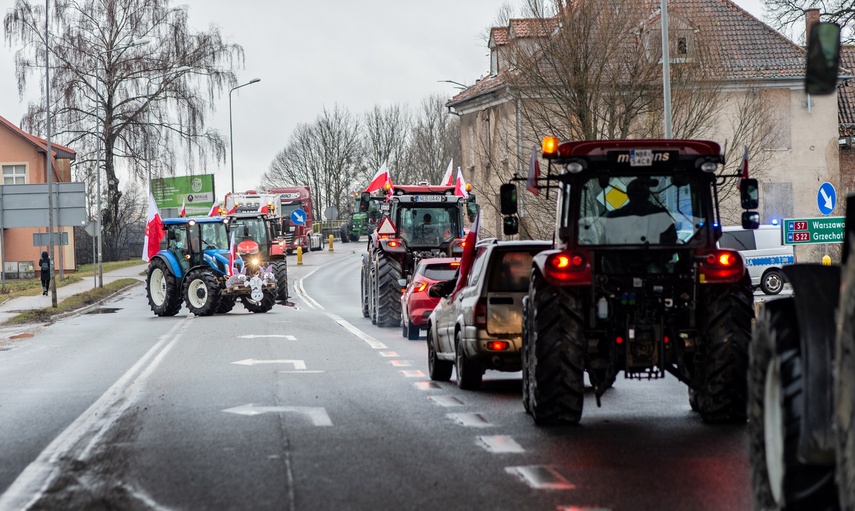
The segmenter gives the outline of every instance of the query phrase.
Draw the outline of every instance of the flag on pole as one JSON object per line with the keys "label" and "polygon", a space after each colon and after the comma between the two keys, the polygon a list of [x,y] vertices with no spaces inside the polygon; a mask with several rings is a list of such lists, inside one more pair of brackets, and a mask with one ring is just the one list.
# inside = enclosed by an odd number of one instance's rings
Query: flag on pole
{"label": "flag on pole", "polygon": [[740,189],[742,179],[748,179],[748,165],[749,153],[747,145],[745,145],[744,150],[744,154],[742,162],[740,166],[740,170],[741,176],[737,184],[737,189]]}
{"label": "flag on pole", "polygon": [[164,236],[163,225],[153,194],[150,193],[148,207],[146,223],[145,235],[142,253],[142,259],[148,263],[159,250],[159,246]]}
{"label": "flag on pole", "polygon": [[231,234],[229,254],[228,275],[230,277],[236,273],[234,268],[237,258],[237,246],[235,240],[235,234],[234,229]]}
{"label": "flag on pole", "polygon": [[526,186],[528,191],[535,195],[539,195],[539,190],[537,186],[539,175],[540,177],[540,166],[537,151],[538,150],[537,146],[533,146],[528,173]]}
{"label": "flag on pole", "polygon": [[384,162],[372,179],[368,186],[363,192],[372,192],[376,190],[384,188],[388,184],[391,188],[392,182],[389,170],[386,162]]}
{"label": "flag on pole", "polygon": [[446,171],[441,181],[440,186],[451,186],[454,184],[453,169],[453,158],[449,163]]}
{"label": "flag on pole", "polygon": [[459,166],[457,170],[457,175],[455,183],[455,188],[454,195],[465,198],[467,195],[466,188],[467,184],[464,179],[462,175],[462,171]]}
{"label": "flag on pole", "polygon": [[182,201],[182,205],[181,209],[179,213],[179,217],[186,217],[186,206],[184,198]]}
{"label": "flag on pole", "polygon": [[469,275],[471,271],[475,254],[475,247],[478,241],[481,212],[479,208],[478,214],[464,240],[463,252],[460,263],[457,282],[450,298],[453,300],[455,295],[466,285]]}
{"label": "flag on pole", "polygon": [[215,217],[219,216],[219,211],[220,207],[218,203],[214,203],[208,215],[210,217]]}
{"label": "flag on pole", "polygon": [[259,213],[264,214],[269,214],[269,210],[268,205],[269,204],[263,203],[259,206],[258,211]]}
{"label": "flag on pole", "polygon": [[224,203],[224,207],[227,215],[237,213],[235,201],[233,196],[227,193]]}

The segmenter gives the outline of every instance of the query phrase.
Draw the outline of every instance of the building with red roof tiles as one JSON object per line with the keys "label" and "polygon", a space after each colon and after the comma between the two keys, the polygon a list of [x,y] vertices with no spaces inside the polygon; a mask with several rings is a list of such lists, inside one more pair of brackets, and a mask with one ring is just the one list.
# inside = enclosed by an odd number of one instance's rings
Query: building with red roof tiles
{"label": "building with red roof tiles", "polygon": [[[3,186],[47,183],[47,164],[45,156],[47,152],[47,141],[24,131],[3,117],[0,117],[0,173]],[[48,250],[48,247],[34,245],[33,233],[45,233],[49,230],[46,224],[43,228],[25,228],[5,229],[0,240],[3,244],[4,252],[3,270],[7,278],[38,276],[37,264],[42,251]],[[71,182],[71,162],[75,160],[76,155],[75,150],[52,142],[51,146],[53,174],[52,182]],[[60,260],[65,271],[72,271],[76,269],[73,228],[65,227],[61,229],[68,234],[68,245],[56,248],[62,250],[55,253],[54,267],[60,269]]]}
{"label": "building with red roof tiles", "polygon": [[[841,189],[838,149],[838,97],[808,97],[804,91],[805,50],[729,0],[670,0],[669,9],[671,73],[673,77],[689,67],[716,69],[705,83],[684,82],[684,90],[704,91],[706,86],[716,90],[717,106],[697,138],[708,138],[728,146],[729,165],[737,165],[743,154],[743,146],[733,147],[739,128],[736,114],[740,108],[752,114],[762,108],[768,130],[755,135],[759,146],[749,154],[751,174],[761,180],[761,220],[766,223],[778,218],[820,216],[815,202],[819,183],[828,181]],[[555,101],[551,90],[525,88],[526,77],[516,58],[528,55],[536,62],[553,37],[568,37],[570,21],[552,19],[512,20],[506,26],[492,28],[489,41],[490,69],[484,77],[449,100],[446,106],[461,119],[462,162],[475,189],[490,202],[490,193],[497,195],[498,185],[516,173],[525,174],[532,148],[543,136],[563,134],[539,132],[524,114],[533,102]],[[625,1],[625,10],[632,10],[633,29],[625,33],[625,40],[607,40],[616,47],[643,47],[649,61],[658,66],[658,74],[647,85],[659,83],[658,100],[661,104],[661,17],[659,0]],[[625,138],[636,138],[644,126],[661,130],[662,121],[650,112],[636,119]],[[485,215],[482,227],[492,235],[501,236],[499,213]],[[570,71],[549,63],[553,81],[564,81]],[[614,56],[606,65],[618,68],[627,63]],[[569,7],[591,5],[601,0],[574,1]],[[632,90],[636,85],[630,81],[613,90]],[[521,196],[533,203],[538,199],[522,191]],[[754,107],[743,107],[748,99],[754,102]],[[609,9],[620,3],[609,2]]]}

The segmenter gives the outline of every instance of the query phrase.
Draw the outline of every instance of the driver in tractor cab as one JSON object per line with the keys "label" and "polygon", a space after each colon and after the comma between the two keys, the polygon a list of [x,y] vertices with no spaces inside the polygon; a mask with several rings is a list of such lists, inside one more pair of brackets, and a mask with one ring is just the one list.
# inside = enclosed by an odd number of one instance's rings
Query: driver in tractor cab
{"label": "driver in tractor cab", "polygon": [[605,215],[610,220],[605,235],[607,242],[611,244],[636,243],[647,241],[659,244],[674,244],[677,240],[677,233],[675,221],[667,209],[651,201],[651,188],[658,184],[657,179],[647,178],[636,178],[627,185],[626,190],[628,202],[620,208],[609,212]]}

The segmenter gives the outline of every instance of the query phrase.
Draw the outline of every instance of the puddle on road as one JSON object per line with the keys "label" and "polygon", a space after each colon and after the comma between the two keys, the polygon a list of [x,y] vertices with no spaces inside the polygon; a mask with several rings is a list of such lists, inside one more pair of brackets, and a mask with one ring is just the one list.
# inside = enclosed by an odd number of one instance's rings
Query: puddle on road
{"label": "puddle on road", "polygon": [[98,314],[115,313],[120,310],[122,309],[120,308],[116,308],[100,307],[86,313],[87,314]]}

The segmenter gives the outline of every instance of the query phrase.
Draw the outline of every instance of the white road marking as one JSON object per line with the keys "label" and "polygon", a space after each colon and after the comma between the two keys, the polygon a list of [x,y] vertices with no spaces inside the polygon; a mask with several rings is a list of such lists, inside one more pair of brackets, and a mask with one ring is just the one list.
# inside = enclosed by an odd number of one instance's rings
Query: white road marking
{"label": "white road marking", "polygon": [[489,452],[496,453],[522,453],[526,450],[511,437],[506,435],[496,435],[494,436],[478,436],[478,443]]}
{"label": "white road marking", "polygon": [[278,360],[266,360],[248,359],[232,362],[232,364],[239,365],[244,365],[249,366],[265,364],[293,364],[295,370],[306,370],[306,363],[302,360],[286,360],[282,359]]}
{"label": "white road marking", "polygon": [[465,427],[471,427],[484,428],[491,427],[494,425],[480,414],[476,413],[452,413],[445,416],[458,424]]}
{"label": "white road marking", "polygon": [[276,372],[279,374],[316,374],[325,373],[325,370],[281,370]]}
{"label": "white road marking", "polygon": [[409,378],[418,377],[425,377],[425,374],[420,370],[404,370],[400,372],[404,376]]}
{"label": "white road marking", "polygon": [[379,352],[379,355],[383,357],[395,357],[400,356],[394,351],[381,351],[383,352]]}
{"label": "white road marking", "polygon": [[[85,461],[88,455],[126,410],[136,402],[143,390],[148,379],[190,325],[193,318],[188,318],[179,322],[165,334],[125,373],[94,403],[52,441],[33,462],[28,465],[0,497],[0,510],[13,509],[27,509],[40,500],[46,490],[60,473],[63,464],[61,460],[70,458]],[[72,453],[71,450],[78,450],[79,454]]]}
{"label": "white road marking", "polygon": [[413,385],[416,389],[421,390],[427,390],[438,389],[442,388],[436,383],[431,381],[424,381],[420,382],[414,382]]}
{"label": "white road marking", "polygon": [[239,338],[249,339],[264,338],[283,338],[290,341],[297,341],[296,337],[292,335],[272,334],[250,334],[248,335],[239,336]]}
{"label": "white road marking", "polygon": [[516,476],[533,489],[546,490],[568,490],[575,489],[575,486],[569,482],[553,468],[549,466],[533,466],[522,466],[506,467],[505,471],[510,474]]}
{"label": "white road marking", "polygon": [[298,295],[303,298],[306,304],[310,307],[317,310],[323,311],[326,309],[307,294],[303,286],[303,281],[320,268],[317,268],[302,278],[298,280],[295,284],[295,290]]}
{"label": "white road marking", "polygon": [[249,404],[222,410],[224,412],[247,416],[254,416],[267,413],[295,413],[303,415],[309,418],[315,426],[332,426],[332,423],[326,411],[323,407],[284,406],[257,406],[253,404]]}
{"label": "white road marking", "polygon": [[451,396],[431,396],[427,398],[432,401],[441,406],[446,407],[462,406],[465,404],[455,397]]}
{"label": "white road marking", "polygon": [[391,360],[390,363],[393,366],[399,367],[403,367],[412,366],[412,365],[411,361],[405,360]]}
{"label": "white road marking", "polygon": [[388,349],[386,345],[359,329],[342,318],[334,314],[326,313],[330,318],[357,337],[361,339],[374,349]]}

